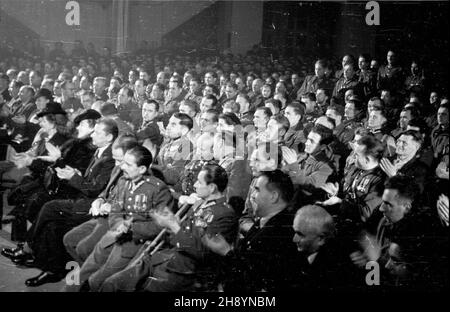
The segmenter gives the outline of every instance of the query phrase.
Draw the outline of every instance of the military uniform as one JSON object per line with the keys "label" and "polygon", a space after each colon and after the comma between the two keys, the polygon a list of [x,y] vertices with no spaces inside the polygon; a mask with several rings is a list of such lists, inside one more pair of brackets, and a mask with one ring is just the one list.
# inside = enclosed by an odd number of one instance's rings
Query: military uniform
{"label": "military uniform", "polygon": [[[114,200],[111,204],[111,211],[108,220],[110,229],[101,239],[96,245],[93,251],[86,260],[80,270],[80,278],[81,284],[88,279],[91,290],[95,291],[99,289],[105,279],[117,272],[122,271],[142,246],[145,241],[152,239],[160,232],[161,228],[155,224],[149,213],[153,210],[163,209],[165,206],[172,210],[173,204],[173,199],[167,186],[160,180],[152,176],[143,176],[141,179],[135,182],[128,180],[123,177],[119,180],[117,186],[112,193]],[[132,219],[131,227],[127,233],[118,235],[114,232],[123,221]]]}
{"label": "military uniform", "polygon": [[198,104],[196,105],[200,105],[200,103],[202,99],[202,95],[199,94],[187,93],[184,99],[185,100],[189,100],[194,102]]}
{"label": "military uniform", "polygon": [[151,142],[157,146],[161,145],[163,140],[163,136],[161,135],[160,130],[156,122],[155,121],[151,121],[149,122],[143,122],[141,126],[137,132],[136,131],[136,136],[138,140],[141,144],[147,139],[150,139]]}
{"label": "military uniform", "polygon": [[341,212],[347,217],[357,222],[363,221],[364,222],[372,215],[373,211],[379,207],[382,202],[382,198],[381,198],[384,187],[384,183],[386,176],[379,166],[370,170],[363,170],[354,165],[345,176],[344,180],[343,189],[344,199],[341,206],[342,207]]}
{"label": "military uniform", "polygon": [[395,67],[387,65],[380,68],[378,72],[377,81],[377,90],[385,89],[398,91],[402,91],[404,89],[404,85],[405,79],[403,69],[400,67]]}
{"label": "military uniform", "polygon": [[228,177],[228,185],[225,191],[226,197],[229,200],[234,197],[241,198],[243,203],[247,195],[252,176],[250,168],[247,160],[243,159],[236,159],[232,156],[223,158],[219,161],[219,165],[226,170]]}
{"label": "military uniform", "polygon": [[[147,291],[192,291],[196,281],[204,285],[215,282],[213,272],[218,264],[219,257],[202,244],[201,237],[206,233],[210,235],[221,234],[229,242],[233,242],[237,234],[237,221],[234,210],[226,203],[226,197],[206,201],[199,201],[187,212],[186,219],[181,223],[179,232],[171,237],[169,247],[156,252],[153,256],[146,254],[141,261],[112,276],[105,281],[101,290],[106,292],[115,291],[135,291],[139,282],[145,281],[142,288]],[[213,287],[208,284],[207,288]]]}
{"label": "military uniform", "polygon": [[182,186],[182,195],[186,195],[188,196],[195,192],[195,190],[194,185],[197,180],[198,175],[204,165],[209,163],[212,161],[202,160],[193,160],[186,165],[182,179],[181,188]]}
{"label": "military uniform", "polygon": [[336,82],[332,95],[338,97],[343,104],[344,102],[344,96],[346,91],[350,89],[353,89],[355,94],[362,95],[363,93],[363,87],[361,83],[359,81],[357,76],[356,75],[351,79],[349,79],[349,80],[344,77],[341,78]]}
{"label": "military uniform", "polygon": [[299,99],[303,94],[311,92],[316,94],[317,89],[322,88],[326,90],[331,94],[333,90],[334,86],[334,84],[333,80],[328,78],[324,76],[324,77],[320,78],[314,75],[311,75],[306,77],[300,89],[298,90],[297,95],[297,99]]}
{"label": "military uniform", "polygon": [[334,133],[337,139],[348,147],[350,148],[349,142],[350,143],[354,138],[356,129],[360,127],[362,127],[362,123],[353,119],[351,120],[347,120],[342,123],[342,128],[340,124],[334,131]]}
{"label": "military uniform", "polygon": [[164,142],[157,157],[158,163],[157,165],[152,165],[152,167],[160,171],[164,177],[165,182],[177,192],[180,193],[182,192],[181,184],[183,172],[186,165],[192,158],[193,146],[191,141],[186,137],[182,137],[172,140],[168,140]]}
{"label": "military uniform", "polygon": [[306,142],[306,138],[304,133],[303,130],[303,125],[301,120],[299,120],[298,124],[295,126],[288,129],[284,136],[284,141],[286,146],[291,149],[295,150],[297,153],[302,152],[303,152],[304,148],[304,143]]}
{"label": "military uniform", "polygon": [[362,71],[361,70],[357,72],[359,82],[362,84],[363,89],[365,98],[368,99],[375,95],[377,90],[377,73],[369,69],[368,70]]}
{"label": "military uniform", "polygon": [[449,154],[449,130],[448,126],[442,127],[444,126],[438,125],[432,130],[431,135],[431,140],[433,151],[434,157],[436,161],[441,161],[444,156]]}

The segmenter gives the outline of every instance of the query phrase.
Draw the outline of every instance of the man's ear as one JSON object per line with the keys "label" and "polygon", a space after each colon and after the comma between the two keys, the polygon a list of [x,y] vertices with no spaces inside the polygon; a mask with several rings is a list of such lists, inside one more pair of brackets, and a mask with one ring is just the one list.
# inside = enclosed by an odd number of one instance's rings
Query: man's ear
{"label": "man's ear", "polygon": [[139,173],[141,174],[145,174],[148,170],[148,168],[142,165],[143,166],[139,166]]}
{"label": "man's ear", "polygon": [[186,127],[184,126],[181,128],[181,132],[182,136],[186,135],[189,131],[190,130]]}

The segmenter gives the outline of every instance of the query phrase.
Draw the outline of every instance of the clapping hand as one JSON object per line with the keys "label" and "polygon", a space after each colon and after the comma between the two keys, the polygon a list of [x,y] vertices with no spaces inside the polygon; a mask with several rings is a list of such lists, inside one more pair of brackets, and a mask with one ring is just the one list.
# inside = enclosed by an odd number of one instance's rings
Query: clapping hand
{"label": "clapping hand", "polygon": [[382,158],[380,164],[381,169],[385,172],[388,177],[392,177],[396,175],[397,174],[397,170],[393,164],[386,158]]}
{"label": "clapping hand", "polygon": [[208,233],[204,233],[206,234],[202,236],[201,240],[204,245],[212,251],[217,254],[224,256],[231,250],[232,250],[232,247],[225,239],[221,234],[211,235],[208,234]]}
{"label": "clapping hand", "polygon": [[196,193],[192,193],[191,195],[187,196],[184,195],[180,196],[179,201],[179,205],[181,206],[185,204],[193,205],[196,202],[200,199]]}
{"label": "clapping hand", "polygon": [[436,169],[436,176],[442,179],[449,179],[449,171],[448,167],[444,161],[440,162]]}
{"label": "clapping hand", "polygon": [[441,194],[437,202],[437,206],[438,214],[440,218],[448,228],[449,224],[449,199],[447,195]]}
{"label": "clapping hand", "polygon": [[61,169],[62,168],[55,168],[58,178],[62,179],[63,180],[69,180],[76,174],[80,175],[82,174],[78,170],[66,165],[65,168]]}
{"label": "clapping hand", "polygon": [[11,118],[12,120],[13,121],[18,124],[25,124],[26,120],[26,117],[22,115],[18,115],[20,116],[15,116]]}
{"label": "clapping hand", "polygon": [[98,198],[92,202],[91,207],[89,211],[89,215],[90,214],[93,216],[97,216],[101,214],[100,211],[100,207],[104,202],[105,201],[101,198]]}
{"label": "clapping hand", "polygon": [[131,226],[133,220],[131,219],[127,220],[125,220],[121,223],[119,225],[116,229],[115,231],[117,236],[121,235],[122,234],[126,233],[130,230]]}
{"label": "clapping hand", "polygon": [[290,164],[292,164],[296,162],[298,157],[297,152],[296,154],[295,150],[289,149],[288,147],[284,146],[282,148],[281,146],[283,160],[289,165]]}
{"label": "clapping hand", "polygon": [[159,226],[164,227],[170,230],[174,233],[178,232],[180,228],[179,224],[180,222],[178,218],[166,207],[161,211],[154,211],[150,212],[150,215],[155,221]]}

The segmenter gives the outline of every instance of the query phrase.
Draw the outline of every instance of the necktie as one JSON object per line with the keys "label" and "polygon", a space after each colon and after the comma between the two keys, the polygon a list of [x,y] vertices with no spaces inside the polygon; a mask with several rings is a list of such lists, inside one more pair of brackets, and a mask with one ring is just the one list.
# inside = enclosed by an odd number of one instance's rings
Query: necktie
{"label": "necktie", "polygon": [[97,149],[87,169],[86,170],[84,177],[87,177],[90,173],[92,170],[92,168],[96,162],[96,161],[98,158],[99,153],[99,149]]}

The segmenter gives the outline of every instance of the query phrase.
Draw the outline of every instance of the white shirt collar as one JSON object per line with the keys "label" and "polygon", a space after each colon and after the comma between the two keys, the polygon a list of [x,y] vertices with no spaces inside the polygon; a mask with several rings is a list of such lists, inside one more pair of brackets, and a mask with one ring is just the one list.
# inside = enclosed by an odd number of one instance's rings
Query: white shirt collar
{"label": "white shirt collar", "polygon": [[307,257],[308,263],[311,264],[313,263],[318,253],[319,252],[316,252],[312,254]]}
{"label": "white shirt collar", "polygon": [[98,153],[97,158],[101,158],[101,157],[104,152],[110,145],[110,144],[107,145],[101,148],[98,148]]}

